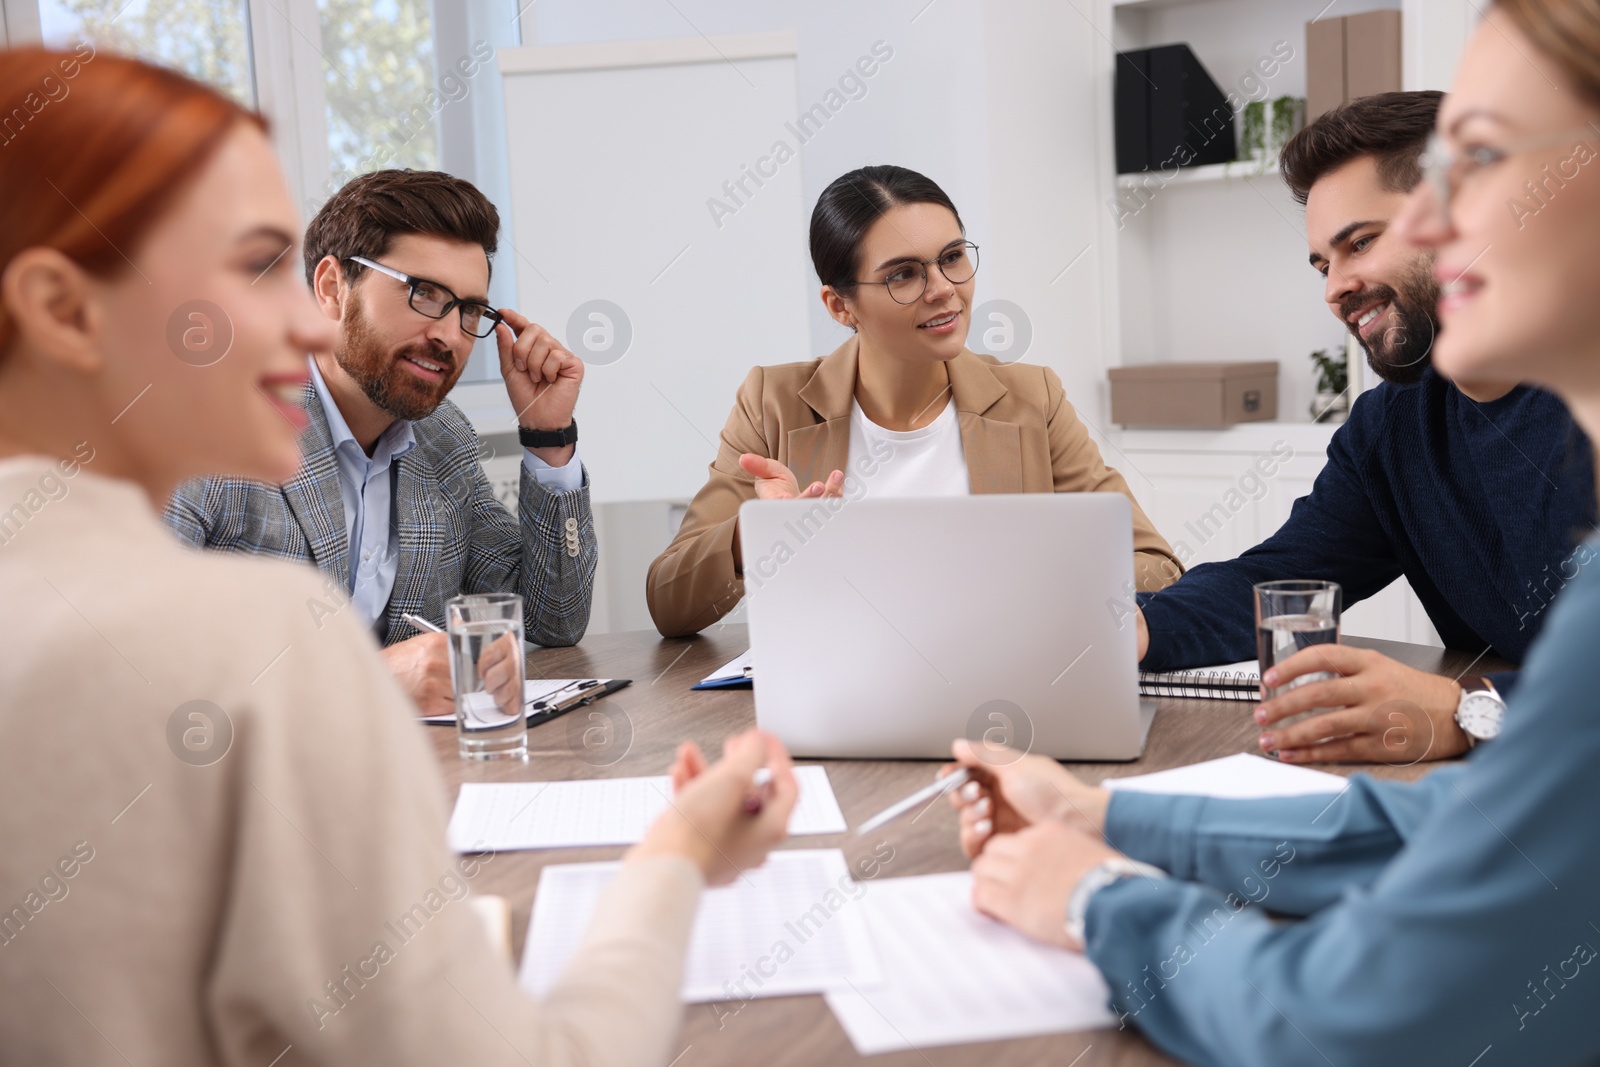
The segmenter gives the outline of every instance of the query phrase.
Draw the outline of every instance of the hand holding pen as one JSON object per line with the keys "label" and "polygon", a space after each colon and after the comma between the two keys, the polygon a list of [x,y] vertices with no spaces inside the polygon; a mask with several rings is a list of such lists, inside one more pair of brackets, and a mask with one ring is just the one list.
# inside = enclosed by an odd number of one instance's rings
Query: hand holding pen
{"label": "hand holding pen", "polygon": [[[687,783],[708,769],[707,761],[698,746],[692,742],[683,742],[678,748],[671,771],[674,793],[681,792]],[[774,777],[771,766],[761,765],[751,775],[750,787],[742,803],[742,809],[746,814],[754,816],[760,815],[767,800],[771,796]],[[782,745],[769,735],[764,735],[781,749]]]}
{"label": "hand holding pen", "polygon": [[674,795],[671,803],[640,845],[629,853],[629,858],[672,853],[686,856],[699,866],[710,885],[728,884],[740,871],[763,863],[767,852],[787,837],[788,820],[798,797],[798,786],[787,750],[774,736],[752,728],[732,737],[724,744],[722,760],[711,766],[692,741],[680,745],[671,771]]}

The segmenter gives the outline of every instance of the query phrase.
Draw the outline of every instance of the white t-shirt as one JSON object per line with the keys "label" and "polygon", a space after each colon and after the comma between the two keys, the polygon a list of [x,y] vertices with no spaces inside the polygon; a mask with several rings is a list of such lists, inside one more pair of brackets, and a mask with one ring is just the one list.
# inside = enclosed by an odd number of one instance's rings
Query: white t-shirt
{"label": "white t-shirt", "polygon": [[969,495],[970,490],[957,413],[952,397],[938,417],[925,427],[910,431],[891,431],[869,421],[856,401],[852,401],[847,479],[863,483],[867,496],[882,498],[919,496],[930,497]]}

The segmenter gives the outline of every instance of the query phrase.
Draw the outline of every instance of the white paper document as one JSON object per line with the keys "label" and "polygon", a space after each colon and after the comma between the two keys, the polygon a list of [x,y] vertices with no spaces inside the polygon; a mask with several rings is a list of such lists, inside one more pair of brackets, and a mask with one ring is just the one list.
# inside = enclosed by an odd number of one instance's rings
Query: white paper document
{"label": "white paper document", "polygon": [[[469,729],[493,729],[513,724],[526,713],[520,707],[510,714],[503,712],[493,693],[486,691],[477,691],[460,696],[458,705],[464,709],[465,721]],[[453,715],[428,717],[428,721],[446,723],[455,722]]]}
{"label": "white paper document", "polygon": [[1247,753],[1240,754],[1144,775],[1106,779],[1100,784],[1106,788],[1154,793],[1197,795],[1223,799],[1250,799],[1338,793],[1347,787],[1349,780],[1338,775],[1284,763]]}
{"label": "white paper document", "polygon": [[[689,1003],[743,1001],[760,997],[817,993],[836,988],[870,987],[881,979],[862,909],[873,884],[852,881],[843,853],[837,850],[782,850],[772,852],[762,867],[745,872],[730,885],[703,892],[689,945],[682,996]],[[603,890],[621,868],[620,862],[548,865],[541,872],[519,977],[520,985],[538,997],[545,995],[581,942]]]}
{"label": "white paper document", "polygon": [[1047,946],[977,912],[972,906],[969,871],[868,881],[862,904],[883,973],[881,986],[827,991],[826,1000],[860,1055],[944,1045],[1006,1039],[1114,1025],[1116,1018],[1107,1005],[1110,993],[1095,967],[1081,954]]}
{"label": "white paper document", "polygon": [[[489,851],[630,844],[641,841],[652,822],[668,807],[673,790],[669,776],[543,782],[493,783],[462,783],[448,829],[448,843],[457,852]],[[847,828],[824,767],[810,764],[794,768],[800,795],[788,825],[790,835],[845,833]]]}

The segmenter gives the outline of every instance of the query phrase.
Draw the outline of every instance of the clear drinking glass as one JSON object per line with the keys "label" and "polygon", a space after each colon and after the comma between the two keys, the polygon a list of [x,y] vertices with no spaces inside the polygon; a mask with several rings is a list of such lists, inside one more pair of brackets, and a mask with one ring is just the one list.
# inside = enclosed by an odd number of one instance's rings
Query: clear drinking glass
{"label": "clear drinking glass", "polygon": [[[1262,674],[1301,650],[1317,645],[1338,643],[1342,590],[1336,582],[1318,580],[1283,580],[1255,584],[1254,594],[1259,664]],[[1300,686],[1337,677],[1333,672],[1315,672],[1303,675],[1284,685],[1269,688],[1263,682],[1261,695],[1264,702]],[[1307,716],[1303,715],[1283,720],[1278,725],[1284,725]]]}
{"label": "clear drinking glass", "polygon": [[527,730],[524,704],[523,601],[516,593],[458,595],[447,603],[446,612],[459,751],[462,759],[524,758],[527,753]]}

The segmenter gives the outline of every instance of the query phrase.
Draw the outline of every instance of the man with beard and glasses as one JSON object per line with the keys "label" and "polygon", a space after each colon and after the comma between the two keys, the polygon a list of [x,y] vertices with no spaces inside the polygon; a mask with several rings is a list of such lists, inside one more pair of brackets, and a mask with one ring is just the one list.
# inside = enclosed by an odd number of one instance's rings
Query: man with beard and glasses
{"label": "man with beard and glasses", "polygon": [[[586,474],[577,455],[573,413],[585,366],[545,330],[511,309],[489,308],[487,293],[500,223],[496,208],[473,185],[444,173],[386,170],[354,178],[323,206],[309,226],[303,248],[306,275],[322,313],[340,324],[338,347],[311,360],[306,383],[294,389],[310,420],[300,439],[304,460],[301,471],[282,487],[222,477],[180,486],[166,517],[182,537],[204,547],[308,560],[324,572],[327,595],[306,605],[316,619],[350,609],[372,628],[388,665],[423,713],[448,715],[454,708],[445,634],[421,631],[404,618],[410,614],[443,626],[446,601],[463,593],[518,592],[524,598],[526,639],[545,645],[574,645],[587,628],[598,556]],[[524,450],[516,517],[496,499],[481,466],[479,442],[471,424],[446,397],[461,375],[477,339],[494,334],[505,387],[518,420]]]}
{"label": "man with beard and glasses", "polygon": [[[1383,383],[1359,397],[1328,445],[1327,464],[1276,534],[1234,560],[1198,565],[1163,592],[1139,595],[1138,638],[1142,670],[1165,671],[1251,659],[1256,655],[1252,584],[1276,579],[1325,579],[1340,583],[1347,606],[1374,595],[1400,576],[1409,582],[1447,646],[1520,662],[1544,622],[1545,606],[1591,557],[1579,540],[1595,528],[1595,486],[1590,446],[1558,398],[1528,385],[1449,382],[1430,367],[1439,291],[1431,255],[1399,241],[1388,228],[1421,177],[1420,164],[1443,94],[1417,91],[1366,96],[1327,113],[1296,135],[1282,151],[1280,167],[1296,200],[1305,206],[1311,266],[1326,276],[1325,300],[1358,339]],[[1455,755],[1494,735],[1514,674],[1451,680],[1406,667],[1376,652],[1347,646],[1317,646],[1279,664],[1266,685],[1281,685],[1305,675],[1331,671],[1331,680],[1307,682],[1254,710],[1261,748],[1289,762],[1374,761],[1406,763]],[[1486,714],[1472,715],[1465,730],[1457,713],[1467,699]],[[1316,709],[1329,709],[1290,725],[1281,720]]]}

